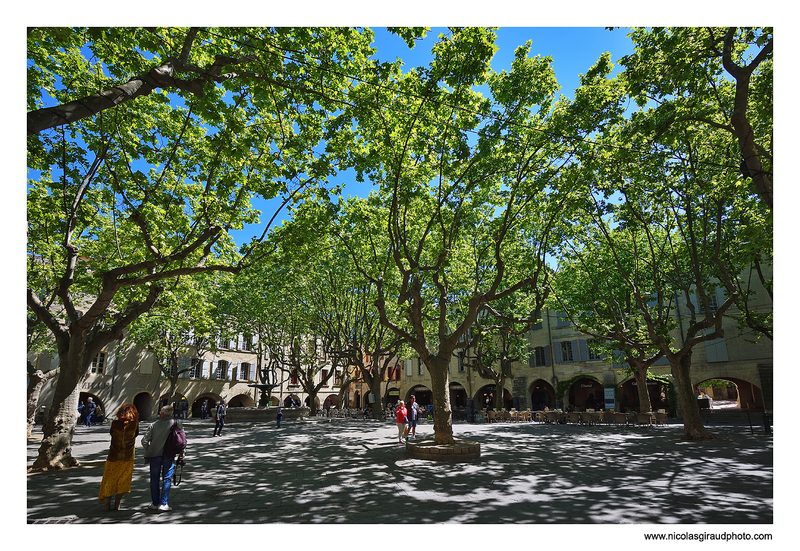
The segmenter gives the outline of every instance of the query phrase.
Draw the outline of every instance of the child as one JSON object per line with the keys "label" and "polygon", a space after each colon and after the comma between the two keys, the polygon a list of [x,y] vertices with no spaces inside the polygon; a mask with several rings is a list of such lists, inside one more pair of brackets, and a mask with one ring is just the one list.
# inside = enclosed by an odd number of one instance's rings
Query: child
{"label": "child", "polygon": [[277,413],[276,420],[277,418],[277,428],[280,428],[281,426],[281,422],[283,415],[281,410],[279,409]]}

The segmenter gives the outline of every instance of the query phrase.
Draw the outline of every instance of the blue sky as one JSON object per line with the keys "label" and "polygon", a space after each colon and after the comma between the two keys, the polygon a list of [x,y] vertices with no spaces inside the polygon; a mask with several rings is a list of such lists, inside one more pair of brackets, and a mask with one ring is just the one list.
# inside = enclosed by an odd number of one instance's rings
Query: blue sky
{"label": "blue sky", "polygon": [[[603,53],[610,52],[615,63],[623,56],[632,52],[633,48],[626,29],[619,28],[609,31],[602,27],[503,27],[498,30],[497,51],[492,61],[492,69],[498,71],[510,69],[515,49],[529,40],[532,42],[531,55],[552,56],[557,79],[561,87],[561,94],[570,97],[579,84],[580,74],[585,73]],[[408,69],[427,64],[430,54],[430,49],[442,29],[433,28],[426,38],[410,50],[402,39],[390,33],[383,27],[373,27],[378,59],[387,60],[402,59]],[[240,246],[253,236],[262,234],[263,224],[273,215],[276,202],[257,200],[252,203],[262,211],[262,224],[249,225],[240,231],[230,232]],[[333,178],[331,183],[345,183],[344,196],[366,196],[370,190],[369,184],[357,184],[352,172],[344,172]]]}

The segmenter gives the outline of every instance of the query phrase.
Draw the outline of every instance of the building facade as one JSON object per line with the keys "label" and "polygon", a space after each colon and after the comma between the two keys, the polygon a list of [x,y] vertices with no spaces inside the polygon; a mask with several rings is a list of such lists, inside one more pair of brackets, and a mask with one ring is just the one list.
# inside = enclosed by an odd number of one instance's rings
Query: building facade
{"label": "building facade", "polygon": [[[620,411],[639,411],[639,399],[635,381],[626,367],[593,352],[590,340],[556,312],[545,311],[541,322],[528,332],[529,354],[527,361],[515,363],[502,391],[505,408],[538,410],[544,408],[613,409]],[[695,346],[692,357],[692,384],[699,389],[708,381],[728,381],[727,398],[736,400],[736,407],[749,410],[772,410],[772,341],[764,338],[757,342],[752,331],[739,329],[736,319],[737,311],[733,310],[723,321],[726,337]],[[261,392],[252,385],[258,381],[256,370],[255,337],[240,336],[237,340],[221,343],[216,354],[206,353],[198,357],[192,347],[187,347],[180,363],[187,371],[178,378],[175,390],[178,404],[187,403],[189,416],[198,416],[204,402],[210,410],[223,398],[230,407],[256,407]],[[132,346],[123,341],[114,341],[96,357],[81,384],[81,401],[91,396],[105,414],[112,415],[124,402],[136,405],[143,419],[155,418],[159,407],[169,401],[170,380],[161,374],[152,352]],[[420,405],[432,404],[430,377],[419,358],[398,358],[392,362],[381,388],[381,396],[372,396],[368,386],[360,382],[344,383],[344,374],[336,372],[315,397],[318,408],[325,412],[327,407],[364,409],[377,400],[385,407],[414,394]],[[463,359],[453,356],[450,369],[450,400],[456,419],[462,416],[470,398],[478,409],[494,404],[494,397],[498,390],[493,381],[482,378]],[[670,367],[665,358],[649,368],[654,377],[647,384],[653,408],[680,414],[680,407],[670,389],[671,382]],[[291,374],[276,375],[269,405],[287,407],[308,406],[310,398]],[[31,354],[29,358],[37,368],[47,371],[57,366],[57,358],[48,354]],[[52,399],[54,380],[43,387],[38,404],[47,407]],[[753,308],[765,311],[771,304],[754,304]],[[680,310],[675,310],[680,325],[686,323]],[[327,374],[320,369],[318,380]]]}

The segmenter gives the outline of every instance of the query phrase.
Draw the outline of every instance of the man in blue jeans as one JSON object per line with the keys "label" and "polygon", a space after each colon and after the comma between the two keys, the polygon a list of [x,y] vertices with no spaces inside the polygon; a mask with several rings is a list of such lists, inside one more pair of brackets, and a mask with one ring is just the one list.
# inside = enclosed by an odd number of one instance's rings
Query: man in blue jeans
{"label": "man in blue jeans", "polygon": [[407,407],[407,423],[404,434],[404,439],[416,438],[416,428],[420,409],[415,400],[415,396],[411,395],[409,399],[409,404]]}
{"label": "man in blue jeans", "polygon": [[[165,444],[173,423],[177,423],[179,427],[183,428],[178,419],[172,419],[174,411],[173,406],[167,405],[160,410],[160,418],[150,426],[142,439],[142,444],[145,451],[144,456],[150,467],[150,482],[151,500],[150,509],[161,511],[170,511],[171,509],[168,504],[168,499],[175,463],[175,456],[163,456]],[[179,460],[183,460],[185,456],[183,453],[177,456]]]}
{"label": "man in blue jeans", "polygon": [[88,397],[86,405],[83,411],[85,414],[85,426],[89,428],[92,424],[93,418],[95,414],[96,410],[96,405],[91,397]]}

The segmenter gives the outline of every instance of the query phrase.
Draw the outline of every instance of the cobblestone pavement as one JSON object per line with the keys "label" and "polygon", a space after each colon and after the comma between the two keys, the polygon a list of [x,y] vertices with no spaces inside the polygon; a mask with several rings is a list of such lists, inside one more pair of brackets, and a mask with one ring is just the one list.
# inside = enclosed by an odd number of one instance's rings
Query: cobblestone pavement
{"label": "cobblestone pavement", "polygon": [[[131,493],[124,497],[120,511],[105,512],[97,497],[110,438],[107,426],[75,429],[74,453],[83,466],[62,471],[27,474],[27,522],[86,524],[262,523],[317,524],[485,524],[489,523],[694,525],[701,524],[768,524],[773,522],[773,437],[760,428],[739,425],[711,426],[718,439],[707,443],[680,442],[683,427],[679,424],[651,427],[545,425],[532,423],[483,425],[455,423],[454,435],[481,442],[481,459],[468,463],[441,463],[407,458],[393,423],[351,419],[315,420],[285,422],[283,428],[251,423],[229,424],[221,438],[212,437],[213,426],[209,421],[185,420],[189,449],[181,483],[170,492],[171,512],[149,512],[149,475],[138,443]],[[39,426],[27,446],[28,467],[36,456],[41,434]],[[422,423],[417,436],[431,435],[432,425]]]}

